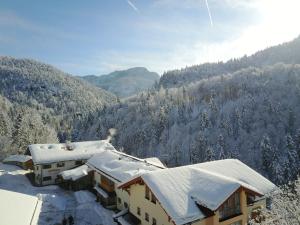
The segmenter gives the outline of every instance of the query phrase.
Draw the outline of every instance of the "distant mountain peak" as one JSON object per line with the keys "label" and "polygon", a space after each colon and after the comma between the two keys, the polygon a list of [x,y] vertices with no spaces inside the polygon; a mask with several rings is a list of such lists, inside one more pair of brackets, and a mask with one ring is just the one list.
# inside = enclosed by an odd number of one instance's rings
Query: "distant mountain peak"
{"label": "distant mountain peak", "polygon": [[143,67],[134,67],[124,70],[119,70],[112,72],[108,74],[98,76],[94,75],[90,75],[81,77],[83,79],[98,87],[102,88],[115,94],[120,97],[128,97],[150,88],[154,85],[155,82],[159,80],[159,75],[154,72],[150,72],[147,68]]}

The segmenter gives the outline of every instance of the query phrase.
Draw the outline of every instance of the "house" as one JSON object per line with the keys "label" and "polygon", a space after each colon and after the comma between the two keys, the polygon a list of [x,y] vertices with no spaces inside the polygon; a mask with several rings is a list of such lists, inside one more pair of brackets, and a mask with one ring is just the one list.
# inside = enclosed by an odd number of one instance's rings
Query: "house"
{"label": "house", "polygon": [[33,166],[32,157],[27,155],[11,155],[9,156],[3,160],[3,163],[8,164],[15,165],[20,167],[24,169],[24,170],[33,169]]}
{"label": "house", "polygon": [[129,200],[129,196],[127,192],[121,189],[117,189],[117,186],[133,177],[137,176],[141,174],[153,171],[164,169],[166,167],[157,159],[151,158],[150,160],[137,158],[118,151],[106,151],[95,155],[88,160],[87,165],[94,170],[94,180],[95,188],[97,195],[97,199],[105,206],[109,208],[114,208],[116,207],[120,210],[128,208]]}
{"label": "house", "polygon": [[93,182],[93,172],[88,166],[84,164],[84,165],[77,167],[73,169],[64,171],[58,174],[59,179],[61,179],[60,186],[68,190],[77,191],[85,189],[89,189],[92,188]]}
{"label": "house", "polygon": [[0,198],[1,202],[0,207],[0,216],[1,224],[6,225],[34,225],[38,224],[38,219],[41,209],[42,203],[37,197],[20,193],[0,189]]}
{"label": "house", "polygon": [[161,170],[142,174],[120,185],[118,188],[127,191],[129,198],[129,212],[128,214],[118,218],[119,223],[129,224],[154,225],[182,225],[186,224],[193,225],[247,225],[248,219],[258,209],[266,207],[266,194],[273,190],[276,186],[265,178],[238,160],[231,159],[227,159]]}
{"label": "house", "polygon": [[63,171],[75,168],[85,164],[85,162],[95,154],[110,150],[115,150],[113,146],[108,142],[104,140],[98,141],[77,142],[62,144],[34,144],[29,146],[28,149],[31,155],[34,166],[34,178],[36,185],[42,186],[43,185],[57,184],[61,182],[58,175],[60,173]]}

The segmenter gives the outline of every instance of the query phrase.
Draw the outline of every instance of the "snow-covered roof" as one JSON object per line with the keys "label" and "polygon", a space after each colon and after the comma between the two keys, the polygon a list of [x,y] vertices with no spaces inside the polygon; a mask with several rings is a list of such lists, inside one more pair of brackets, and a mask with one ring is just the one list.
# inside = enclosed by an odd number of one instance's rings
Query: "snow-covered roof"
{"label": "snow-covered roof", "polygon": [[39,202],[38,198],[34,196],[22,194],[21,193],[4,190],[0,189],[0,197],[1,201],[0,208],[0,223],[6,225],[21,225],[19,224],[26,225],[32,225],[31,220],[32,221],[35,215],[39,214],[39,207],[37,207],[37,206]]}
{"label": "snow-covered roof", "polygon": [[73,169],[67,170],[60,173],[58,174],[61,175],[64,180],[72,180],[74,181],[78,179],[87,175],[89,174],[87,173],[91,171],[91,170],[87,165],[84,165],[77,167]]}
{"label": "snow-covered roof", "polygon": [[179,225],[202,219],[206,216],[197,205],[198,204],[213,211],[217,210],[225,200],[231,196],[238,188],[243,187],[261,195],[271,191],[275,188],[275,185],[259,174],[238,160],[228,159],[198,164],[173,168],[147,173],[140,176],[151,190],[166,211],[176,224]]}
{"label": "snow-covered roof", "polygon": [[79,142],[56,144],[37,144],[29,145],[29,149],[34,163],[37,164],[45,164],[54,162],[74,160],[83,160],[88,159],[97,153],[100,153],[106,150],[114,150],[114,147],[110,143],[105,140],[100,141],[93,141]]}
{"label": "snow-covered roof", "polygon": [[166,168],[166,166],[161,162],[159,158],[155,157],[151,157],[149,158],[144,158],[145,161],[152,164],[157,166],[160,167]]}
{"label": "snow-covered roof", "polygon": [[23,163],[27,161],[32,159],[32,157],[27,155],[11,155],[9,156],[2,161],[5,162],[19,162]]}
{"label": "snow-covered roof", "polygon": [[165,167],[158,166],[139,158],[134,157],[118,151],[106,151],[95,155],[87,161],[87,165],[101,172],[106,174],[118,182],[124,182],[130,179],[135,176],[140,175],[147,172],[162,169]]}

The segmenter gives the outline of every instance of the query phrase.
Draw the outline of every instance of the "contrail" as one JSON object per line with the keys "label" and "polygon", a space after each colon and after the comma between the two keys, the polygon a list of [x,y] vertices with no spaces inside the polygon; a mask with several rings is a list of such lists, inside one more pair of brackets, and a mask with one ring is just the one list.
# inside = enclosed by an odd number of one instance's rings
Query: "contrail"
{"label": "contrail", "polygon": [[208,0],[205,0],[208,13],[210,20],[211,25],[213,28],[213,22],[210,10],[208,2]]}
{"label": "contrail", "polygon": [[127,0],[127,3],[137,12],[139,12],[139,9],[129,0]]}

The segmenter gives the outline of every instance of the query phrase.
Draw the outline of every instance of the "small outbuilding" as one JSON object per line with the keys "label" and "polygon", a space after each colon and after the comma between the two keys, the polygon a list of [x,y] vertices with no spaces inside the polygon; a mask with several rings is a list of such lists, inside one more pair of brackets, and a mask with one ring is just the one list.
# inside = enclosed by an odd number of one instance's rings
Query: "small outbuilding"
{"label": "small outbuilding", "polygon": [[87,165],[83,165],[76,168],[69,170],[64,171],[62,172],[58,175],[61,180],[61,182],[60,186],[65,189],[75,191],[83,190],[92,188],[93,184],[93,172]]}
{"label": "small outbuilding", "polygon": [[15,165],[20,167],[26,170],[33,169],[33,164],[32,157],[28,155],[11,155],[9,156],[3,160],[3,163],[8,164]]}

